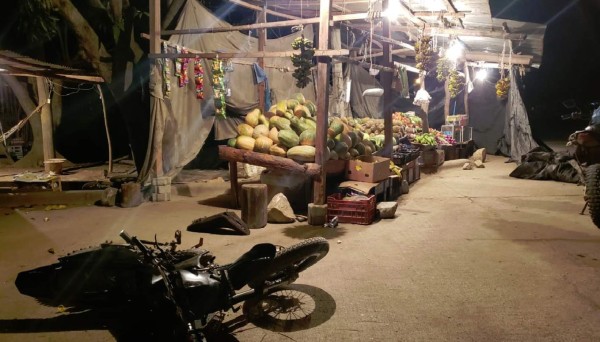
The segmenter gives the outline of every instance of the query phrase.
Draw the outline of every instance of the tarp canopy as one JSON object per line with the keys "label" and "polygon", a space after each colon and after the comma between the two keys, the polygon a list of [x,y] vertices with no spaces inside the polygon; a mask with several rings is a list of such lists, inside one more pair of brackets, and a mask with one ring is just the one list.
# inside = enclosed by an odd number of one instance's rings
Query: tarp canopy
{"label": "tarp canopy", "polygon": [[[178,87],[178,81],[173,71],[170,75],[171,90],[169,96],[165,97],[164,64],[169,63],[171,72],[175,69],[173,59],[161,59],[156,61],[151,74],[151,120],[152,148],[148,150],[145,163],[140,175],[140,180],[147,180],[155,174],[153,168],[158,151],[162,151],[162,170],[165,176],[173,177],[198,154],[214,124],[215,139],[222,140],[234,137],[238,134],[235,129],[244,113],[258,106],[258,95],[254,80],[253,65],[257,59],[245,58],[241,59],[235,58],[228,64],[234,69],[224,74],[231,94],[226,98],[228,119],[215,118],[215,109],[211,81],[213,76],[210,61],[202,60],[204,72],[204,100],[196,99],[196,86],[193,79],[193,59],[188,65],[189,83],[182,87]],[[169,46],[173,47],[177,45],[198,51],[215,52],[258,51],[258,39],[236,31],[220,33],[178,35],[169,38]],[[314,101],[315,97],[314,85],[312,83],[304,89],[297,88],[292,73],[293,67],[289,56],[280,58],[265,58],[265,70],[271,90],[272,102],[289,98],[293,93],[302,92],[306,98]],[[230,27],[231,25],[219,19],[196,1],[187,1],[176,26],[176,30],[203,27]],[[313,35],[312,26],[307,26],[302,31],[280,38],[267,40],[265,51],[290,51],[293,40],[303,34],[310,39]]]}

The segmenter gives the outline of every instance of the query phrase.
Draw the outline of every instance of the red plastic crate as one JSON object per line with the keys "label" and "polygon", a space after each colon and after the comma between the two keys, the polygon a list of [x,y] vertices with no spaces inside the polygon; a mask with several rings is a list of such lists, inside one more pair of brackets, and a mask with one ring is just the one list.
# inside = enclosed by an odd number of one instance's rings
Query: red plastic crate
{"label": "red plastic crate", "polygon": [[347,223],[368,225],[372,223],[374,219],[376,210],[376,198],[374,195],[370,195],[367,200],[361,200],[353,201],[343,200],[342,194],[337,193],[327,197],[327,218],[329,222],[334,216],[337,216],[340,223]]}

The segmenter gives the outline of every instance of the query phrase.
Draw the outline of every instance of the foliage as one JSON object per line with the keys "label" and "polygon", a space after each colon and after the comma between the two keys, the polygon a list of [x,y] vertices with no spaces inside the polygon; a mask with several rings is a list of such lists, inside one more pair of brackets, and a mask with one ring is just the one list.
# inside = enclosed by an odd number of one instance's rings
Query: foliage
{"label": "foliage", "polygon": [[55,15],[50,1],[44,0],[22,0],[17,2],[18,10],[18,16],[21,18],[26,18],[26,20],[17,20],[17,29],[29,43],[44,43],[53,39],[59,32],[59,28],[58,24],[59,20]]}
{"label": "foliage", "polygon": [[297,81],[296,84],[298,88],[305,88],[311,81],[310,77],[311,73],[310,71],[312,66],[313,66],[312,59],[314,56],[315,50],[313,46],[313,42],[307,39],[303,36],[295,39],[292,44],[292,48],[295,50],[300,50],[300,54],[295,54],[291,56],[291,60],[295,68],[296,68],[293,74]]}

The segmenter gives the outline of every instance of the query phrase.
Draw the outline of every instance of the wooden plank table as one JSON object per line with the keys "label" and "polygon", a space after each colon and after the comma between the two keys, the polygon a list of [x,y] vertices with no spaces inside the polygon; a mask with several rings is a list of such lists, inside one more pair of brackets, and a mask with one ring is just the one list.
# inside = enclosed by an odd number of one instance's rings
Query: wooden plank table
{"label": "wooden plank table", "polygon": [[319,179],[321,172],[321,165],[314,163],[307,163],[301,164],[296,162],[291,159],[234,148],[222,145],[219,148],[219,158],[229,161],[230,178],[232,197],[232,203],[236,209],[239,207],[238,196],[237,162],[260,166],[275,170],[283,170],[289,172],[307,175],[315,179]]}

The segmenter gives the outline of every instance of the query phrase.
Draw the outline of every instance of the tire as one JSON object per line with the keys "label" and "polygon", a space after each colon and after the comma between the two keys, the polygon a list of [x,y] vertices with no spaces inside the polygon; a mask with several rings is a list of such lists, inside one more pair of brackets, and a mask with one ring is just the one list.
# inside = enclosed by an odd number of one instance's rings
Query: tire
{"label": "tire", "polygon": [[587,202],[588,202],[589,210],[592,220],[596,227],[600,228],[600,164],[593,164],[587,168],[586,172],[585,181],[586,188],[585,189],[585,194]]}
{"label": "tire", "polygon": [[253,288],[260,287],[266,282],[272,282],[283,281],[289,278],[294,277],[323,258],[329,252],[329,244],[326,239],[319,237],[314,237],[303,241],[295,245],[279,250],[270,265],[255,278],[249,285]]}

